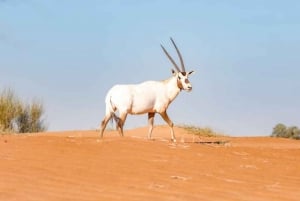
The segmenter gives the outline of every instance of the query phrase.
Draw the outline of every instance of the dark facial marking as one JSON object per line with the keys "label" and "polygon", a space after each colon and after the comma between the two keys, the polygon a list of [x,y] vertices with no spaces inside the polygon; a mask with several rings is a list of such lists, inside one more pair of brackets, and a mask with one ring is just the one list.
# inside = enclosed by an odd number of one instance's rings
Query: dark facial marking
{"label": "dark facial marking", "polygon": [[180,90],[184,89],[183,88],[182,82],[178,79],[177,81],[177,85]]}
{"label": "dark facial marking", "polygon": [[185,83],[188,84],[189,82],[189,80],[187,79],[185,79]]}
{"label": "dark facial marking", "polygon": [[184,76],[186,76],[187,73],[186,72],[182,72],[180,73]]}

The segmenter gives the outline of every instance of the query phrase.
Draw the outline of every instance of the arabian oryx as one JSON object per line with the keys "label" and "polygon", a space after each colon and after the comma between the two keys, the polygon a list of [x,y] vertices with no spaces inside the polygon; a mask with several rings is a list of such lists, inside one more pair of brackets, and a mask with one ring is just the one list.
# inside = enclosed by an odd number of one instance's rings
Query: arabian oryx
{"label": "arabian oryx", "polygon": [[[188,78],[194,71],[186,72],[181,54],[172,38],[170,38],[172,43],[174,46],[179,57],[181,65],[181,70],[163,46],[161,46],[166,55],[175,67],[172,71],[172,77],[162,81],[147,81],[139,84],[119,85],[113,86],[108,92],[105,99],[106,105],[106,114],[100,126],[101,138],[103,137],[103,133],[109,120],[112,118],[116,121],[116,125],[120,135],[123,136],[123,127],[128,113],[129,114],[141,114],[148,113],[148,121],[149,125],[148,138],[151,139],[151,134],[153,129],[154,117],[156,113],[159,113],[164,120],[170,127],[171,135],[173,141],[176,142],[176,140],[173,128],[173,123],[170,119],[167,113],[167,108],[177,96],[181,90],[190,91],[192,90],[192,86]],[[115,115],[118,110],[119,116]]]}

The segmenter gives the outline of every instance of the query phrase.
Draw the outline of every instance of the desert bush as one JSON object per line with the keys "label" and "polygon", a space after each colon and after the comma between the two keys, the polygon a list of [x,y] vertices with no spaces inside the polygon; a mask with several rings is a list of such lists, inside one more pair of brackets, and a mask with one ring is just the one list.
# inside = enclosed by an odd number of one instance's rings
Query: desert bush
{"label": "desert bush", "polygon": [[4,89],[0,94],[0,131],[5,132],[12,132],[13,130],[13,124],[16,117],[20,114],[21,108],[22,108],[21,103],[17,97],[15,95],[11,89]]}
{"label": "desert bush", "polygon": [[273,137],[281,137],[285,138],[300,139],[300,130],[299,128],[295,126],[287,127],[284,124],[280,123],[273,128],[273,131],[271,135]]}
{"label": "desert bush", "polygon": [[278,123],[273,129],[273,131],[271,135],[273,137],[285,137],[287,128],[284,124],[280,123]]}
{"label": "desert bush", "polygon": [[34,101],[30,104],[26,104],[19,99],[11,89],[4,89],[0,94],[0,132],[10,133],[15,132],[15,133],[36,132],[45,131],[46,129],[44,122],[42,119],[43,113],[44,115],[44,110],[43,106],[40,102]]}
{"label": "desert bush", "polygon": [[44,109],[42,104],[36,101],[33,102],[23,107],[22,110],[16,120],[16,124],[18,129],[18,132],[23,133],[28,133],[45,131],[46,129],[44,122],[41,118],[44,112]]}
{"label": "desert bush", "polygon": [[292,127],[287,128],[286,132],[286,136],[289,138],[298,139],[300,139],[300,132],[299,128],[295,126],[290,126]]}

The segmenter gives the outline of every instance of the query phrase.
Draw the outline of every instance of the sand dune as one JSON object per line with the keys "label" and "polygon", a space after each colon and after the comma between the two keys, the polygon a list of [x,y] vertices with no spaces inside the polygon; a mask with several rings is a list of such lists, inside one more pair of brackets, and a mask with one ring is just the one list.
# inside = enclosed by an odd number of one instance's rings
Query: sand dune
{"label": "sand dune", "polygon": [[115,131],[106,132],[102,141],[98,137],[98,133],[94,131],[75,131],[53,132],[25,135],[0,135],[0,200],[6,201],[19,200],[25,201],[46,200],[74,201],[79,200],[128,200],[132,201],[153,200],[245,200],[273,200],[300,200],[300,141],[285,139],[262,137],[237,138],[227,137],[201,138],[189,135],[183,129],[175,128],[178,144],[170,143],[170,136],[168,128],[161,126],[157,126],[153,133],[154,140],[146,140],[147,127],[125,131],[125,137],[121,138]]}

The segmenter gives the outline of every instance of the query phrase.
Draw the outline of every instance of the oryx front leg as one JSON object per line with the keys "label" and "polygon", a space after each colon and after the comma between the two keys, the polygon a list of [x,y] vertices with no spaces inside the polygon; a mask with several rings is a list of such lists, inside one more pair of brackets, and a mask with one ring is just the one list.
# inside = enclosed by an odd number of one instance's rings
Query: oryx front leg
{"label": "oryx front leg", "polygon": [[171,135],[173,142],[176,142],[176,138],[174,133],[173,126],[174,125],[172,121],[170,119],[166,112],[166,111],[161,113],[160,114],[165,121],[169,126],[170,127]]}
{"label": "oryx front leg", "polygon": [[119,118],[118,119],[117,125],[117,129],[120,135],[121,136],[123,137],[124,136],[123,131],[123,129],[127,115],[127,113],[121,113]]}
{"label": "oryx front leg", "polygon": [[154,119],[155,113],[148,113],[148,120],[149,128],[148,135],[148,139],[151,139],[152,130],[153,130]]}

